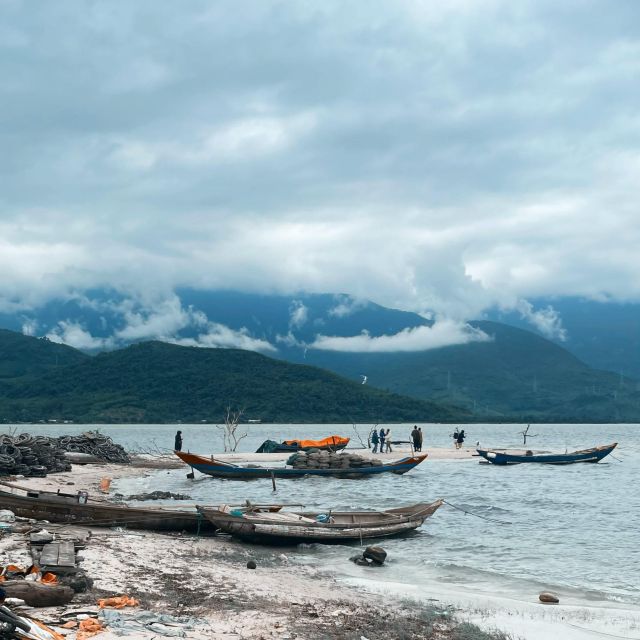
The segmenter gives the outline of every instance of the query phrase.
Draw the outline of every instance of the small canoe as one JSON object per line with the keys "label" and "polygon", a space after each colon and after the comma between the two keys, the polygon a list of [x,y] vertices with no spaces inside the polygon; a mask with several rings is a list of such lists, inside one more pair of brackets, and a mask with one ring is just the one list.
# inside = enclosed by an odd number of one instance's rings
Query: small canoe
{"label": "small canoe", "polygon": [[240,480],[246,480],[260,478],[298,478],[311,475],[316,476],[327,476],[351,479],[366,477],[383,473],[405,474],[426,459],[428,454],[423,454],[404,458],[390,463],[374,466],[369,466],[338,468],[304,469],[288,467],[244,466],[231,464],[217,460],[212,456],[207,457],[186,452],[173,452],[186,464],[194,470],[213,477]]}
{"label": "small canoe", "polygon": [[104,502],[92,502],[85,492],[75,494],[57,493],[23,488],[12,485],[12,490],[0,490],[0,507],[11,510],[16,516],[59,523],[104,527],[118,526],[159,531],[213,532],[214,528],[195,508],[187,509],[132,507],[127,505]]}
{"label": "small canoe", "polygon": [[307,451],[311,449],[318,449],[336,452],[345,449],[350,440],[349,438],[335,435],[320,440],[296,439],[287,440],[280,443],[271,440],[267,440],[257,449],[256,453],[283,453],[301,451]]}
{"label": "small canoe", "polygon": [[381,511],[339,511],[313,512],[294,512],[280,511],[276,513],[269,513],[245,511],[236,511],[224,506],[217,508],[197,507],[201,514],[220,530],[243,540],[260,544],[279,545],[292,545],[302,543],[343,543],[394,536],[411,531],[421,526],[443,503],[441,499],[431,503],[421,503],[409,506]]}
{"label": "small canoe", "polygon": [[505,465],[527,463],[532,463],[553,464],[560,465],[578,463],[597,463],[613,451],[617,443],[561,454],[547,453],[543,452],[502,450],[486,449],[477,449],[478,454],[490,463],[498,465]]}

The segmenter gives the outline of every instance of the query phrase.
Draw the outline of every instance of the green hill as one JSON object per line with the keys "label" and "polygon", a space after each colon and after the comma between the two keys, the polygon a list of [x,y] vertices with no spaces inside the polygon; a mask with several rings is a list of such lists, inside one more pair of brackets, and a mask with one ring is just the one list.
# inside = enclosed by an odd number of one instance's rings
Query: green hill
{"label": "green hill", "polygon": [[339,353],[308,350],[306,362],[330,369],[351,379],[367,374],[370,385],[408,396],[463,407],[472,413],[475,420],[503,420],[577,422],[640,422],[640,386],[636,380],[623,379],[612,373],[592,369],[566,350],[534,333],[494,322],[480,321],[470,323],[490,336],[492,340],[411,353]]}
{"label": "green hill", "polygon": [[86,359],[79,363],[57,368],[33,380],[13,385],[0,400],[0,420],[65,419],[86,422],[130,422],[221,421],[227,406],[244,409],[246,416],[259,418],[268,422],[384,422],[464,420],[466,413],[421,400],[403,397],[346,380],[333,373],[313,367],[291,364],[252,352],[230,349],[212,349],[177,346],[158,342],[147,342]]}
{"label": "green hill", "polygon": [[37,338],[6,330],[0,328],[0,381],[6,381],[11,379],[37,376],[67,365],[80,363],[88,360],[89,356],[71,347],[52,342],[45,338]]}

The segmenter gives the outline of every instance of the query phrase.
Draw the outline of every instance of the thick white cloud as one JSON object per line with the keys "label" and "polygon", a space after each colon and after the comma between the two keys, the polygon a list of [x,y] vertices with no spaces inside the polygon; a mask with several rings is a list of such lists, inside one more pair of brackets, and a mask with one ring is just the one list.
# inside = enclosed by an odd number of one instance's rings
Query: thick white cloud
{"label": "thick white cloud", "polygon": [[[177,285],[287,293],[341,291],[388,305],[465,321],[493,304],[517,309],[522,299],[552,294],[640,301],[640,267],[637,180],[640,164],[639,5],[632,0],[579,2],[485,0],[430,3],[420,1],[293,4],[253,2],[242,13],[230,2],[181,5],[160,0],[86,5],[63,0],[53,3],[6,2],[0,9],[1,143],[0,246],[0,310],[25,308],[88,286],[107,286],[165,296]],[[161,335],[194,320],[185,309],[164,308],[154,317],[132,309],[121,338]],[[530,318],[558,333],[550,316]],[[57,335],[77,335],[76,329],[60,326]]]}
{"label": "thick white cloud", "polygon": [[541,309],[535,310],[532,304],[525,300],[520,300],[516,308],[523,319],[525,319],[539,331],[543,335],[550,339],[556,339],[564,342],[567,338],[567,332],[562,323],[562,319],[559,313],[550,305]]}
{"label": "thick white cloud", "polygon": [[366,332],[356,336],[347,337],[327,336],[320,336],[308,347],[323,350],[350,352],[366,352],[370,353],[420,351],[434,349],[459,344],[488,341],[492,338],[480,330],[469,325],[446,320],[436,321],[432,326],[422,326],[414,328],[408,328],[396,334],[373,337]]}
{"label": "thick white cloud", "polygon": [[118,344],[112,337],[106,338],[95,337],[85,328],[81,324],[67,320],[63,320],[58,322],[57,326],[46,335],[48,339],[54,342],[65,344],[81,350],[101,350],[110,349]]}

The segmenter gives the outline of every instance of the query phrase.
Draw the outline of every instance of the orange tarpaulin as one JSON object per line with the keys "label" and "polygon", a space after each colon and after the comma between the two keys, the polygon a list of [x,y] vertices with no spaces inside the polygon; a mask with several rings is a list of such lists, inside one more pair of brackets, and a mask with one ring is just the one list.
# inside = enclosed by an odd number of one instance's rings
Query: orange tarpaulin
{"label": "orange tarpaulin", "polygon": [[53,574],[48,572],[43,574],[40,580],[41,583],[48,584],[54,584],[58,583],[58,581],[57,576]]}
{"label": "orange tarpaulin", "polygon": [[97,619],[93,618],[89,618],[82,621],[79,626],[79,630],[76,636],[77,640],[85,640],[102,632],[105,631],[104,627]]}
{"label": "orange tarpaulin", "polygon": [[350,439],[336,435],[332,435],[322,440],[285,440],[284,445],[297,445],[301,448],[305,448],[318,447],[318,448],[334,446],[345,446],[349,443]]}
{"label": "orange tarpaulin", "polygon": [[103,599],[98,600],[98,604],[100,608],[113,608],[118,609],[123,608],[129,606],[138,606],[140,602],[135,599],[125,595],[121,596],[117,596],[109,598]]}

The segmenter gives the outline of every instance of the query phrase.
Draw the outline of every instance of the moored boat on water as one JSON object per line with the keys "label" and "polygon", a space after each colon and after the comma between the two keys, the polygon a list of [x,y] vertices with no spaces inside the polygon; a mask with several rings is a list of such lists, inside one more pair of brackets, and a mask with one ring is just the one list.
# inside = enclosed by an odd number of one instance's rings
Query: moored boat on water
{"label": "moored boat on water", "polygon": [[613,444],[595,447],[578,451],[561,453],[535,452],[531,450],[522,451],[522,450],[477,449],[477,453],[487,461],[496,465],[505,465],[527,463],[535,463],[560,465],[578,463],[597,463],[612,452],[618,443]]}
{"label": "moored boat on water", "polygon": [[258,478],[297,478],[310,475],[317,476],[327,476],[353,479],[386,473],[403,474],[409,471],[426,459],[428,454],[422,454],[403,458],[399,460],[385,464],[373,460],[356,467],[348,466],[317,468],[274,467],[253,465],[245,466],[237,465],[217,460],[213,456],[207,457],[186,452],[174,451],[177,456],[192,469],[213,477],[231,479],[246,480]]}
{"label": "moored boat on water", "polygon": [[344,543],[393,536],[408,532],[417,528],[443,504],[443,500],[439,499],[431,503],[421,503],[409,506],[381,511],[349,511],[297,512],[279,511],[274,513],[252,512],[249,508],[242,511],[223,506],[217,508],[197,507],[203,516],[222,531],[244,540],[261,544],[271,544],[275,545],[309,543]]}

